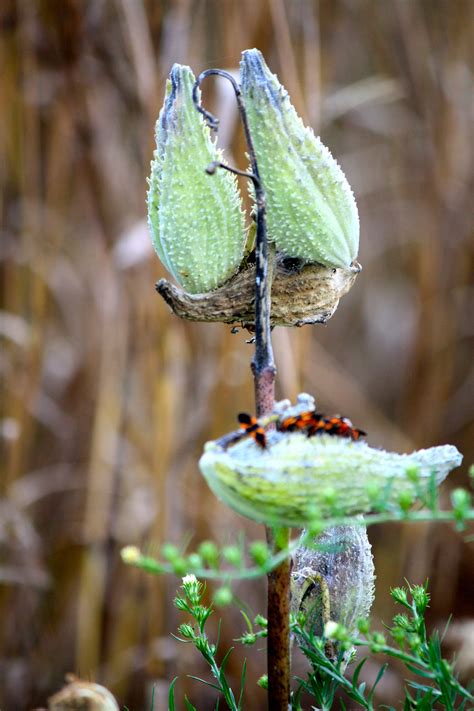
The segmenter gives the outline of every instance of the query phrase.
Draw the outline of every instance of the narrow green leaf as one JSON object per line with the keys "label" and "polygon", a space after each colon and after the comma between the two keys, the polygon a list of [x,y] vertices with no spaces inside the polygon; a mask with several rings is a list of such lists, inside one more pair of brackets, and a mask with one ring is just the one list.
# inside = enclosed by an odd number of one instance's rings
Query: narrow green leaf
{"label": "narrow green leaf", "polygon": [[221,674],[222,673],[223,673],[228,660],[230,655],[234,649],[234,647],[230,647],[229,649],[222,660],[220,667]]}
{"label": "narrow green leaf", "polygon": [[248,631],[251,633],[253,632],[253,627],[249,617],[243,610],[240,610],[240,612],[247,626]]}
{"label": "narrow green leaf", "polygon": [[382,678],[388,666],[388,663],[384,663],[380,668],[375,681],[367,697],[369,702],[372,702],[373,697],[377,686],[380,681]]}
{"label": "narrow green leaf", "polygon": [[428,679],[433,680],[435,679],[435,675],[433,672],[427,671],[424,670],[418,667],[413,664],[407,662],[405,665],[408,670],[412,672],[418,676]]}
{"label": "narrow green leaf", "polygon": [[352,682],[354,686],[357,686],[358,681],[360,673],[363,667],[367,660],[367,657],[366,657],[362,659],[362,660],[357,666],[353,673]]}
{"label": "narrow green leaf", "polygon": [[178,676],[175,676],[170,685],[168,696],[168,707],[169,711],[175,711],[174,689],[176,683],[178,679]]}
{"label": "narrow green leaf", "polygon": [[247,665],[246,659],[244,659],[241,676],[240,685],[241,689],[239,697],[238,706],[239,711],[242,707],[242,703],[243,699],[245,684],[246,677]]}
{"label": "narrow green leaf", "polygon": [[191,678],[200,682],[220,692],[221,692],[221,687],[209,681],[193,675],[187,675],[188,678]]}
{"label": "narrow green leaf", "polygon": [[197,711],[196,707],[191,703],[187,697],[186,695],[184,699],[187,711]]}

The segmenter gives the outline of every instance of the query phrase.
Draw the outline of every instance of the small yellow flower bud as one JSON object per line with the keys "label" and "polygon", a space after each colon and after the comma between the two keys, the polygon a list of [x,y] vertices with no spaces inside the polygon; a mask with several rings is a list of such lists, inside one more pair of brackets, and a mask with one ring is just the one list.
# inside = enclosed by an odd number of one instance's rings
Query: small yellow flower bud
{"label": "small yellow flower bud", "polygon": [[122,548],[121,553],[121,557],[124,563],[132,565],[138,563],[142,556],[140,551],[137,546],[129,545]]}

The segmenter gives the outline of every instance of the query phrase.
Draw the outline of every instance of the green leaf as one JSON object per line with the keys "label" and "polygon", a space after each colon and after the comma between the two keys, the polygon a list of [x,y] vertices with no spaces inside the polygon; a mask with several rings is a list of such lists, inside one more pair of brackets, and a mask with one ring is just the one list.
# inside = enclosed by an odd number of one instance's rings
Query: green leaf
{"label": "green leaf", "polygon": [[197,711],[196,707],[190,702],[187,696],[185,696],[184,700],[187,711]]}
{"label": "green leaf", "polygon": [[188,674],[187,677],[193,679],[202,683],[220,692],[221,692],[221,687],[209,681],[193,675]]}
{"label": "green leaf", "polygon": [[388,667],[388,663],[384,663],[380,668],[375,681],[369,693],[367,698],[369,702],[372,702],[373,697],[377,686],[380,681],[382,678],[385,672]]}
{"label": "green leaf", "polygon": [[357,686],[358,681],[360,673],[368,658],[366,657],[361,660],[361,661],[354,670],[352,678],[352,682],[355,687]]}
{"label": "green leaf", "polygon": [[420,668],[411,663],[405,663],[406,668],[418,676],[428,679],[432,680],[436,677],[432,671],[428,671]]}
{"label": "green leaf", "polygon": [[234,648],[235,647],[231,647],[227,652],[222,660],[220,670],[221,668],[221,673],[224,673],[225,667],[229,658],[229,657],[232,652]]}
{"label": "green leaf", "polygon": [[239,697],[238,706],[239,711],[242,707],[242,704],[245,686],[246,674],[247,668],[247,664],[246,659],[244,659],[241,676],[240,685],[241,689]]}
{"label": "green leaf", "polygon": [[249,617],[248,616],[243,610],[240,610],[240,612],[247,626],[248,631],[251,633],[253,632],[253,627]]}
{"label": "green leaf", "polygon": [[169,711],[175,711],[175,710],[174,688],[179,676],[175,676],[170,685],[168,696],[168,707]]}

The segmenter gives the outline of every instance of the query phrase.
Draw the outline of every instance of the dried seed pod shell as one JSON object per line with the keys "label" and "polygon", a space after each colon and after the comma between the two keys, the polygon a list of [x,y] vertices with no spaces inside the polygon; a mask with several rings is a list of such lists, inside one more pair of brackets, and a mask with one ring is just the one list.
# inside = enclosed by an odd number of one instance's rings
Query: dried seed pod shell
{"label": "dried seed pod shell", "polygon": [[[292,269],[288,268],[288,260],[278,260],[274,272],[271,296],[271,326],[299,326],[316,323],[325,323],[334,313],[341,297],[350,290],[361,267],[356,263],[349,268],[330,268],[315,264],[298,265]],[[230,324],[239,323],[252,330],[255,322],[255,267],[251,266],[237,274],[220,287],[209,293],[196,295],[187,293],[165,280],[158,282],[157,289],[176,315],[182,318],[195,321],[219,321]]]}
{"label": "dried seed pod shell", "polygon": [[245,224],[241,201],[235,177],[223,169],[210,176],[204,170],[213,161],[222,161],[222,157],[210,135],[210,130],[193,104],[192,91],[195,78],[190,68],[176,64],[172,68],[167,86],[165,101],[156,125],[156,149],[151,165],[148,196],[148,221],[155,249],[163,264],[178,282],[190,293],[200,293],[210,291],[224,282],[237,271],[243,258],[245,239]]}
{"label": "dried seed pod shell", "polygon": [[254,49],[243,52],[241,64],[242,90],[260,175],[265,189],[269,238],[277,243],[277,249],[290,256],[334,267],[348,267],[357,258],[359,241],[359,218],[354,196],[344,173],[329,151],[311,129],[305,126],[292,105],[288,95],[276,76],[270,72],[260,52]]}
{"label": "dried seed pod shell", "polygon": [[319,549],[300,546],[293,556],[293,563],[291,589],[291,611],[295,613],[304,612],[307,628],[311,630],[320,637],[328,620],[344,625],[352,635],[357,632],[357,621],[361,618],[368,619],[374,596],[374,586],[375,576],[373,559],[365,525],[339,526],[327,529],[314,540]]}
{"label": "dried seed pod shell", "polygon": [[[362,441],[354,442],[337,436],[319,435],[309,438],[301,433],[267,432],[267,447],[262,449],[250,439],[243,440],[224,451],[215,441],[208,443],[200,460],[200,468],[214,494],[230,507],[247,517],[267,524],[302,528],[316,518],[365,513],[373,510],[374,490],[379,493],[385,504],[397,506],[400,494],[408,492],[415,501],[419,486],[427,486],[433,475],[437,485],[462,461],[462,456],[454,446],[448,445],[417,451],[410,454],[398,454],[372,448]],[[419,473],[417,485],[407,475],[407,469],[414,469]]]}
{"label": "dried seed pod shell", "polygon": [[119,707],[113,695],[104,687],[98,684],[77,679],[74,679],[48,700],[48,707],[49,711],[119,711]]}

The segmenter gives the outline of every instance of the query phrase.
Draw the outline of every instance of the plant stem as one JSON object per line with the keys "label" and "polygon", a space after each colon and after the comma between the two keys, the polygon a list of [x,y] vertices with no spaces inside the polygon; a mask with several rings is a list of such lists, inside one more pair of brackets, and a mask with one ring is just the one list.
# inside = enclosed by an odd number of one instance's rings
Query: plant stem
{"label": "plant stem", "polygon": [[[254,183],[256,203],[256,248],[255,315],[255,352],[251,366],[254,378],[255,399],[257,418],[270,413],[274,408],[275,381],[276,371],[272,350],[270,321],[271,303],[271,283],[273,259],[269,259],[269,248],[266,229],[265,194],[260,178],[255,151],[240,87],[232,76],[223,70],[209,69],[199,75],[193,88],[193,99],[197,108],[205,117],[211,127],[217,129],[218,120],[199,105],[197,89],[204,78],[211,75],[219,75],[229,80],[233,86],[248,148],[251,171],[245,175]],[[291,559],[287,557],[281,564],[268,574],[267,612],[268,622],[267,656],[268,676],[268,706],[271,711],[288,711],[290,695],[289,612]],[[288,546],[290,530],[286,528],[276,531],[266,526],[267,540],[274,554]],[[242,171],[218,164],[222,167],[242,175]],[[215,165],[210,167],[210,172],[214,171]]]}
{"label": "plant stem", "polygon": [[[269,710],[287,711],[289,703],[290,691],[290,649],[289,645],[290,633],[289,618],[291,558],[287,557],[282,563],[268,574],[267,603],[268,632],[267,639],[268,691]],[[288,545],[290,531],[287,527],[276,531],[266,526],[267,540],[274,553]]]}
{"label": "plant stem", "polygon": [[[270,297],[271,279],[271,267],[269,267],[269,251],[266,237],[265,200],[261,183],[256,189],[257,209],[256,260],[255,339],[255,353],[252,365],[254,380],[256,412],[259,418],[271,412],[274,406],[274,398],[276,369],[274,364],[271,340],[270,321],[271,301]],[[284,561],[268,574],[267,601],[268,634],[267,641],[268,705],[271,711],[287,711],[290,697],[290,655],[289,642],[290,636],[289,619],[291,559],[287,556]],[[265,533],[273,555],[277,553],[288,546],[290,533],[288,528],[275,531],[267,525]],[[254,172],[258,166],[251,166]]]}
{"label": "plant stem", "polygon": [[[261,183],[252,140],[248,126],[244,107],[239,102],[253,174],[258,180],[254,181],[256,196],[257,219],[256,240],[256,287],[255,310],[255,353],[252,363],[252,370],[254,377],[255,399],[257,418],[266,415],[273,411],[275,400],[275,382],[276,370],[272,351],[270,320],[271,306],[271,280],[272,264],[269,258],[269,249],[266,230],[265,201],[265,194]],[[267,595],[267,613],[268,625],[267,648],[268,693],[268,706],[271,711],[287,711],[290,698],[290,630],[289,619],[291,559],[287,556],[284,561],[268,574]],[[266,531],[267,540],[273,555],[289,546],[290,530],[286,528],[275,530],[267,526]]]}

